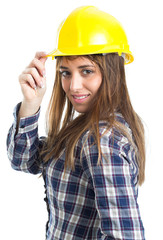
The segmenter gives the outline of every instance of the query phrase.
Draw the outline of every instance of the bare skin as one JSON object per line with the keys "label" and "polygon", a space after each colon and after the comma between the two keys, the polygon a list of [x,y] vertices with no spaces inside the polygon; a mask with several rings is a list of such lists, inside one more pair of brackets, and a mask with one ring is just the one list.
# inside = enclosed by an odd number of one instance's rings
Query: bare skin
{"label": "bare skin", "polygon": [[31,62],[25,69],[19,77],[19,81],[23,95],[23,99],[19,112],[18,120],[19,118],[31,116],[37,112],[41,104],[44,95],[46,91],[46,87],[45,68],[45,63],[47,59],[46,54],[47,53],[41,52],[37,52],[34,58]]}
{"label": "bare skin", "polygon": [[102,76],[99,67],[86,58],[84,58],[79,57],[74,60],[68,61],[64,58],[63,59],[60,68],[62,87],[66,94],[69,99],[77,112],[82,113],[89,111],[90,106],[93,99],[97,93],[98,90],[102,82]]}

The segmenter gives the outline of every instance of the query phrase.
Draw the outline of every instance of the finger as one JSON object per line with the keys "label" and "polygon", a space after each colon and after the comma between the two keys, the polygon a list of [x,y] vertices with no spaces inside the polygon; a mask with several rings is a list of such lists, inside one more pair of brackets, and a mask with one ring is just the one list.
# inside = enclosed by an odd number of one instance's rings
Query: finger
{"label": "finger", "polygon": [[36,58],[39,60],[41,58],[48,58],[46,57],[47,53],[46,53],[42,51],[43,52],[36,52],[35,57]]}
{"label": "finger", "polygon": [[35,57],[35,58],[39,60],[40,60],[44,65],[47,59],[47,53],[43,52],[36,52]]}
{"label": "finger", "polygon": [[31,68],[26,68],[24,72],[22,73],[26,74],[30,74],[34,80],[36,84],[37,85],[42,88],[43,87],[43,83],[42,78],[39,74],[39,73],[35,67]]}
{"label": "finger", "polygon": [[33,67],[38,68],[36,69],[40,72],[38,73],[44,77],[45,73],[45,65],[42,61],[37,59],[38,58],[34,58],[30,64],[29,64],[28,68]]}
{"label": "finger", "polygon": [[35,91],[37,87],[35,82],[32,76],[30,75],[32,74],[22,74],[19,80],[20,84],[27,84],[32,88],[33,88]]}

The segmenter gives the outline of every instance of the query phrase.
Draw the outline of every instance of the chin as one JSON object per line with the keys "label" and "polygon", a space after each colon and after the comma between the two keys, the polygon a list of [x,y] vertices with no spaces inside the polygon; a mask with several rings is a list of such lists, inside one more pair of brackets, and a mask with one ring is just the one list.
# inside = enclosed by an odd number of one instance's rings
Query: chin
{"label": "chin", "polygon": [[80,108],[75,108],[74,106],[75,111],[79,113],[84,113],[88,112],[88,109]]}

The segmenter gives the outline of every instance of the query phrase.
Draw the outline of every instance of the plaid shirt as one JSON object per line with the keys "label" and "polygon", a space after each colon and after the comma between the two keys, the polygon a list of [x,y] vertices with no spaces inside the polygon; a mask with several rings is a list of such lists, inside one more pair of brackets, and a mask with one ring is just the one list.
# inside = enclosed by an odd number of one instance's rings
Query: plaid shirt
{"label": "plaid shirt", "polygon": [[[46,240],[110,240],[114,239],[133,240],[144,240],[144,230],[140,215],[137,199],[138,189],[138,167],[136,162],[135,151],[129,142],[128,139],[115,129],[110,130],[101,137],[101,149],[104,157],[102,159],[104,165],[97,165],[98,155],[97,147],[94,143],[93,137],[88,136],[88,131],[83,134],[76,145],[75,152],[75,171],[67,168],[65,178],[63,178],[63,174],[65,158],[65,148],[58,159],[50,159],[46,165],[39,159],[39,151],[43,144],[43,138],[38,138],[38,124],[39,112],[31,117],[21,119],[19,125],[18,133],[15,135],[16,130],[17,114],[20,104],[14,110],[15,121],[9,131],[7,140],[8,152],[8,156],[14,169],[34,174],[42,173],[45,169],[45,182],[48,206],[49,210],[49,220],[47,225]],[[129,134],[133,134],[121,114],[117,114],[117,119],[121,122],[125,124],[128,129]],[[106,122],[99,122],[101,135],[106,129]],[[82,159],[80,154],[83,146]]]}

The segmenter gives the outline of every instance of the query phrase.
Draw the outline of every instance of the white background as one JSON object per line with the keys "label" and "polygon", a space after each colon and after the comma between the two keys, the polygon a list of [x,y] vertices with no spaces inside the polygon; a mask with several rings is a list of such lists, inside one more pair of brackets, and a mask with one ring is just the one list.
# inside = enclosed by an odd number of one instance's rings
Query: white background
{"label": "white background", "polygon": [[[127,80],[129,91],[134,108],[142,118],[145,125],[146,135],[146,150],[147,154],[146,173],[146,180],[143,186],[139,190],[139,202],[142,219],[145,227],[146,235],[147,240],[163,239],[162,233],[163,197],[162,191],[163,161],[162,147],[163,121],[162,107],[163,75],[162,59],[163,51],[163,39],[162,28],[163,18],[161,1],[139,0],[135,1],[127,0],[75,0],[64,1],[38,0],[7,0],[0,4],[0,67],[1,71],[0,88],[0,108],[1,112],[0,119],[0,220],[0,239],[9,240],[41,240],[45,239],[45,224],[47,220],[46,206],[43,200],[44,196],[44,191],[42,179],[32,175],[14,171],[11,167],[6,152],[6,140],[7,132],[13,120],[12,112],[15,105],[22,100],[22,96],[18,81],[18,76],[24,69],[32,59],[36,51],[44,51],[48,52],[54,49],[57,28],[60,23],[74,8],[84,5],[94,5],[116,17],[123,25],[127,33],[131,50],[135,58],[134,62],[126,67]],[[39,128],[40,135],[44,134],[44,116],[50,96],[54,79],[55,65],[55,61],[48,59],[46,64],[47,80],[48,89],[43,102]]]}

